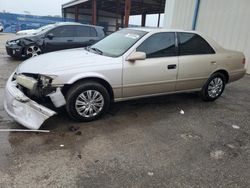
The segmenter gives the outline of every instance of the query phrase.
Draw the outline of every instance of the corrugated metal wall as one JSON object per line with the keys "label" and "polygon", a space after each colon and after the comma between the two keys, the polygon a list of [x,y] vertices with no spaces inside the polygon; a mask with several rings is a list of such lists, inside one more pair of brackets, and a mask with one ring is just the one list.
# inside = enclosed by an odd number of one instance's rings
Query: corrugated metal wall
{"label": "corrugated metal wall", "polygon": [[[250,10],[249,12],[250,4],[250,0],[200,0],[200,6],[199,10],[197,23],[196,30],[200,31],[213,38],[224,47],[230,49],[234,50],[238,50],[244,52],[246,57],[248,69],[248,73],[250,73]],[[166,21],[164,26],[171,28],[175,28],[189,30],[192,28],[192,21],[194,12],[195,2],[197,0],[166,0],[169,1],[175,1],[174,8],[172,15],[172,19],[171,24],[167,25]],[[169,16],[166,10],[165,20]]]}
{"label": "corrugated metal wall", "polygon": [[190,30],[192,27],[193,9],[194,11],[195,1],[193,0],[185,0],[183,1],[177,0],[174,7],[175,10],[173,14],[174,22],[173,20],[172,27],[175,28],[179,28],[181,29]]}
{"label": "corrugated metal wall", "polygon": [[238,50],[244,52],[247,61],[248,67],[248,73],[250,73],[250,12],[249,10],[250,6],[250,0],[201,0],[200,8],[198,16],[197,30],[207,34],[212,37],[224,47],[230,49]]}

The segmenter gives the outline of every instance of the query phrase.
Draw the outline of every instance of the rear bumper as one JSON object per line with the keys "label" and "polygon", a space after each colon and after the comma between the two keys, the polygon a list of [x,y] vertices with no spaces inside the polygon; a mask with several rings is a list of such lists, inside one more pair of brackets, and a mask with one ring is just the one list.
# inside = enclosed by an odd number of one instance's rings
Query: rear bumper
{"label": "rear bumper", "polygon": [[48,119],[50,117],[56,114],[57,113],[41,105],[30,99],[26,96],[18,89],[15,81],[11,81],[12,76],[11,76],[8,81],[6,85],[5,91],[4,102],[4,108],[5,110],[8,114],[10,116],[16,121],[26,127],[30,129],[34,129],[36,130],[40,128],[44,121]]}
{"label": "rear bumper", "polygon": [[238,80],[245,76],[246,72],[246,71],[245,67],[244,69],[233,72],[229,74],[229,82],[237,81]]}

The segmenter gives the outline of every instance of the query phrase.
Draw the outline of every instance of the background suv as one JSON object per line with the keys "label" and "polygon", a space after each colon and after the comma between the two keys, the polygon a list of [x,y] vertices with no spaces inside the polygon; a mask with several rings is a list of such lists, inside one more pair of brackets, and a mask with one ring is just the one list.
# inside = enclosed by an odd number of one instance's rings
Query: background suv
{"label": "background suv", "polygon": [[73,48],[84,47],[91,45],[105,37],[105,35],[102,27],[69,22],[60,22],[62,23],[57,23],[47,29],[43,30],[42,31],[32,35],[28,35],[22,36],[13,40],[6,42],[6,50],[8,54],[13,57],[20,58],[22,57],[27,58],[33,57],[45,53],[60,50]]}

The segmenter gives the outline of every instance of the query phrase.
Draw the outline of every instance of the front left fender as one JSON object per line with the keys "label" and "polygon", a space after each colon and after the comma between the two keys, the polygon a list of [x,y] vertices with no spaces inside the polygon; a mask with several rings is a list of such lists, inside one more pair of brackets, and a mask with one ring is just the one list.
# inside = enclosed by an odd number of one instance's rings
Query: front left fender
{"label": "front left fender", "polygon": [[78,81],[79,80],[89,78],[98,78],[104,80],[109,83],[111,82],[104,76],[104,75],[92,72],[88,73],[79,74],[74,76],[69,80],[68,80],[67,84],[72,84]]}

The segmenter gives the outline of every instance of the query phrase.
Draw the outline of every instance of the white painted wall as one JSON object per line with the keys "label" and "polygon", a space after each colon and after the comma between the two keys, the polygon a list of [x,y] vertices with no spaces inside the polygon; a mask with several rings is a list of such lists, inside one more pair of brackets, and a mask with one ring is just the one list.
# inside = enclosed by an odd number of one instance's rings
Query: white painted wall
{"label": "white painted wall", "polygon": [[173,17],[174,12],[176,11],[175,8],[175,0],[166,0],[165,9],[164,21],[163,24],[164,24],[163,27],[168,28],[173,28],[173,25],[172,25],[175,19]]}
{"label": "white painted wall", "polygon": [[166,0],[165,11],[164,23],[164,27],[169,28],[191,30],[192,26],[192,21],[195,3],[195,0]]}
{"label": "white painted wall", "polygon": [[[241,51],[245,54],[247,63],[248,73],[250,73],[250,19],[250,10],[249,12],[250,4],[250,0],[201,0],[196,29],[197,30],[206,34],[214,39],[224,47],[229,49]],[[164,22],[164,27],[169,28],[175,28],[188,30],[192,30],[192,22],[196,0],[166,0],[166,4]]]}

